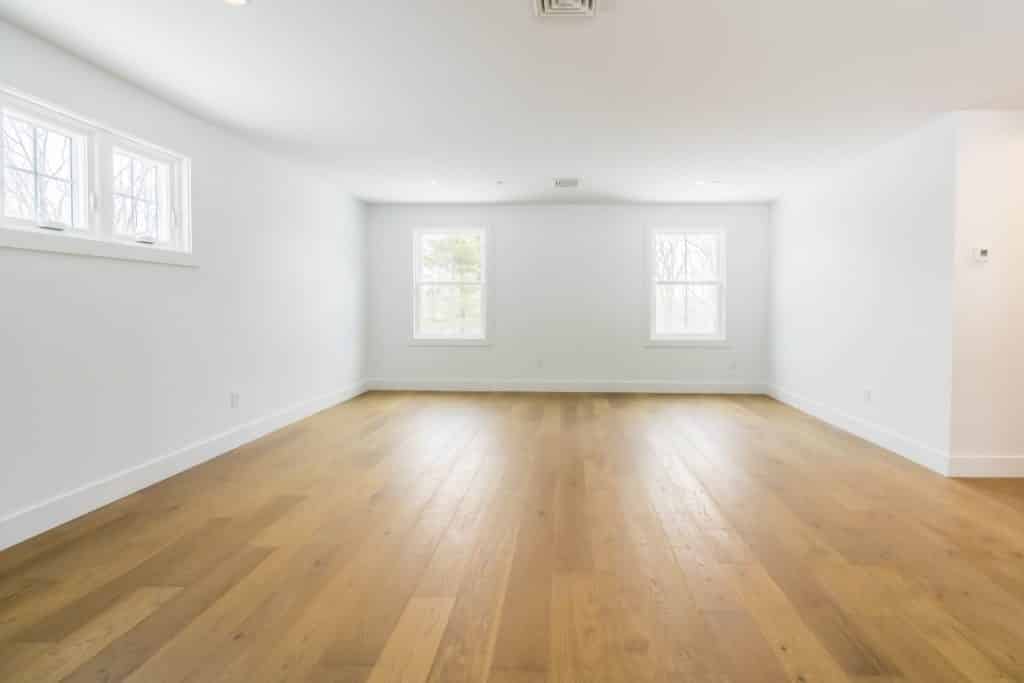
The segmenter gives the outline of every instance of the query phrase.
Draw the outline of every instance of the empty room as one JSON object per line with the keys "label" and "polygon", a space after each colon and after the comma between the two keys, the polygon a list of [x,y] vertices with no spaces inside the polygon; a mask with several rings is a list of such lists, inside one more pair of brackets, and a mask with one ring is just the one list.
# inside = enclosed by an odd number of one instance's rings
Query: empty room
{"label": "empty room", "polygon": [[398,3],[337,0],[0,0],[0,682],[635,683],[1024,683],[1024,268],[1024,147],[1024,4],[1016,0],[424,0]]}

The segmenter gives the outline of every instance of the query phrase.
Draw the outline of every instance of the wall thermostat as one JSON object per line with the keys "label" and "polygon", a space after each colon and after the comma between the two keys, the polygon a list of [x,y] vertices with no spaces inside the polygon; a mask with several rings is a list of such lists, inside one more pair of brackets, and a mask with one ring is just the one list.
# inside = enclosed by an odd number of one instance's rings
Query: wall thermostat
{"label": "wall thermostat", "polygon": [[973,250],[974,252],[974,256],[976,261],[984,263],[989,261],[990,257],[990,247],[978,247]]}

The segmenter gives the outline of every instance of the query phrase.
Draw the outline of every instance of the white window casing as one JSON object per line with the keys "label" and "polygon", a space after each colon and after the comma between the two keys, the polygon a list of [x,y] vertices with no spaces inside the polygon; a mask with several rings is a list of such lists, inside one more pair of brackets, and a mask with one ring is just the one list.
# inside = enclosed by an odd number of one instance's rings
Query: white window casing
{"label": "white window casing", "polygon": [[[0,247],[17,248],[181,265],[193,265],[190,184],[191,163],[187,157],[87,120],[14,91],[0,88],[0,210]],[[68,146],[70,140],[70,167],[67,173],[61,164],[61,149]],[[115,159],[128,163],[128,172],[115,177]],[[26,148],[30,136],[36,147],[31,151],[33,167],[28,167]],[[56,140],[55,151],[39,150],[46,140]],[[39,187],[50,192],[44,202]],[[70,188],[66,203],[61,193]],[[26,133],[29,126],[40,132]]]}
{"label": "white window casing", "polygon": [[475,345],[486,344],[488,335],[488,259],[487,230],[480,228],[426,228],[413,231],[412,258],[412,340],[414,344]]}
{"label": "white window casing", "polygon": [[676,228],[651,228],[647,235],[647,266],[649,313],[649,342],[653,345],[723,345],[727,340],[727,244],[725,231],[716,229]]}

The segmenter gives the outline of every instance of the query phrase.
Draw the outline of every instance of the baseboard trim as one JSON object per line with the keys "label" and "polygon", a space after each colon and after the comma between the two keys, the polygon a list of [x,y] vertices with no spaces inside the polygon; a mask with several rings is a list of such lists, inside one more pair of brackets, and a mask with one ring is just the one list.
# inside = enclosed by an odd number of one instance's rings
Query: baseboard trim
{"label": "baseboard trim", "polygon": [[668,394],[766,394],[768,387],[763,384],[731,382],[697,382],[630,380],[553,380],[527,379],[458,379],[454,380],[432,379],[395,379],[375,378],[367,381],[367,389],[375,391],[473,392],[590,393],[645,393]]}
{"label": "baseboard trim", "polygon": [[224,432],[196,442],[175,451],[58,495],[0,518],[0,550],[12,546],[221,455],[290,424],[362,394],[367,390],[365,382],[360,382],[323,396],[296,404],[276,413],[256,419]]}
{"label": "baseboard trim", "polygon": [[875,444],[935,472],[950,477],[950,459],[946,453],[883,426],[826,406],[821,403],[780,387],[774,386],[769,389],[769,395],[781,402],[791,406],[814,417]]}
{"label": "baseboard trim", "polygon": [[950,461],[950,476],[960,478],[1024,478],[1024,455],[977,455],[953,456]]}

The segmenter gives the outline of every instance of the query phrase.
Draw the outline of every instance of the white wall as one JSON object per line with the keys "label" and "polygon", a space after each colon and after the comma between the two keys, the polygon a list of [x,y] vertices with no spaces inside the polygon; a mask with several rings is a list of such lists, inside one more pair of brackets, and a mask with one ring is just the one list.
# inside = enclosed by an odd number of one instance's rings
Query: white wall
{"label": "white wall", "polygon": [[956,167],[956,118],[949,115],[836,170],[813,185],[790,192],[777,204],[773,240],[772,310],[774,391],[780,398],[939,471],[947,470],[950,439],[952,305]]}
{"label": "white wall", "polygon": [[[1020,416],[1020,391],[1024,384],[1024,258],[1024,112],[966,112],[957,115],[959,127],[959,161],[957,193],[957,224],[955,254],[952,444],[954,473],[994,472],[1024,474],[1024,422]],[[990,247],[992,260],[985,264],[977,263],[972,252],[975,247]]]}
{"label": "white wall", "polygon": [[[762,390],[767,377],[766,337],[767,327],[768,229],[771,208],[765,205],[697,206],[539,204],[464,206],[382,205],[369,207],[370,283],[369,377],[373,385],[387,387],[530,388],[611,390]],[[728,349],[648,348],[648,312],[645,267],[645,230],[647,226],[719,227],[728,231]],[[483,226],[490,230],[491,253],[490,275],[491,346],[483,348],[436,348],[411,345],[411,250],[413,229],[439,226]]]}
{"label": "white wall", "polygon": [[[0,548],[182,469],[348,394],[363,376],[365,209],[310,170],[268,155],[234,136],[191,117],[5,24],[0,22],[0,82],[55,103],[81,115],[189,155],[193,161],[194,243],[201,267],[187,268],[0,248]],[[241,392],[240,408],[229,408],[229,391]]]}

